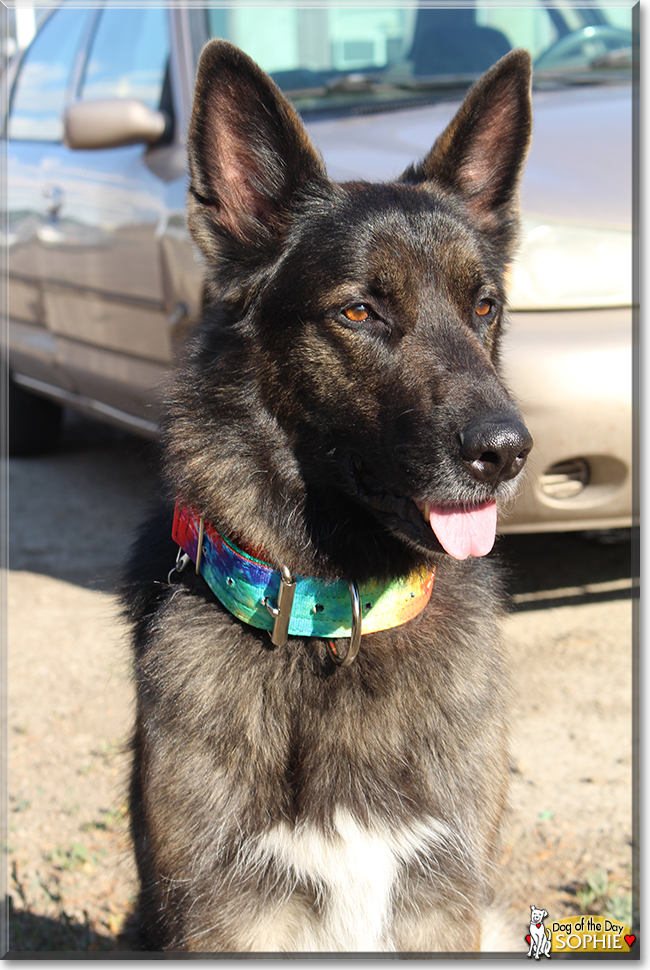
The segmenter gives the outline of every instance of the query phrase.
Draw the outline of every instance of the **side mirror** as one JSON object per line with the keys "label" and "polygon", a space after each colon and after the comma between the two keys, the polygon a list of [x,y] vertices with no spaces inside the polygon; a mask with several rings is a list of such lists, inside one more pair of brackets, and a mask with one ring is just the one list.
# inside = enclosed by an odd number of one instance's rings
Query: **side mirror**
{"label": "side mirror", "polygon": [[82,150],[108,148],[140,143],[154,144],[161,140],[170,123],[168,116],[162,112],[153,110],[139,100],[126,98],[111,98],[101,100],[72,102],[67,108],[64,115],[64,141],[69,148]]}

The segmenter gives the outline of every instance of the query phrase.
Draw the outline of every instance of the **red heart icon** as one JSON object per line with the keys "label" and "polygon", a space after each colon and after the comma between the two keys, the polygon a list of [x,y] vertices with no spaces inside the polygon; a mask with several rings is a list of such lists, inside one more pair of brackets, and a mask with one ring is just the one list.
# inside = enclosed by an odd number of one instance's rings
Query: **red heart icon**
{"label": "red heart icon", "polygon": [[537,928],[540,928],[541,926],[541,922],[540,924],[536,924]]}
{"label": "red heart icon", "polygon": [[635,942],[636,936],[631,934],[629,935],[625,935],[624,939],[629,947]]}
{"label": "red heart icon", "polygon": [[530,945],[531,938],[529,934],[527,934],[525,938],[527,943],[529,943]]}

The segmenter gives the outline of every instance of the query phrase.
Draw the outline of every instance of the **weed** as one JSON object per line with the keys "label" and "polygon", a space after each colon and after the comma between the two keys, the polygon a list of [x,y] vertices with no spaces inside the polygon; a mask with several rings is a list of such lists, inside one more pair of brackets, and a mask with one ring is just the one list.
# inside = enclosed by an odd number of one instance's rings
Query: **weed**
{"label": "weed", "polygon": [[124,821],[128,813],[128,807],[126,803],[122,803],[120,806],[100,810],[103,816],[102,820],[84,823],[83,828],[87,831],[99,830],[106,831],[119,827]]}
{"label": "weed", "polygon": [[585,911],[591,913],[592,909],[596,902],[605,898],[609,887],[609,883],[608,876],[605,870],[600,869],[588,874],[586,884],[580,889],[576,890],[576,896],[581,906]]}
{"label": "weed", "polygon": [[589,915],[599,915],[631,927],[632,923],[632,896],[630,892],[621,892],[611,885],[607,872],[602,868],[588,874],[586,883],[575,891],[576,898],[582,912]]}
{"label": "weed", "polygon": [[44,857],[53,865],[55,869],[69,871],[74,871],[82,868],[91,861],[91,856],[88,850],[80,843],[74,842],[67,850],[59,846],[53,851]]}
{"label": "weed", "polygon": [[17,862],[13,859],[11,867],[11,874],[13,883],[23,906],[27,907],[27,896],[23,881],[19,876]]}
{"label": "weed", "polygon": [[124,740],[118,741],[112,738],[111,741],[105,741],[100,744],[99,748],[91,750],[93,756],[101,758],[109,766],[116,756],[125,753],[126,747]]}
{"label": "weed", "polygon": [[602,913],[603,916],[616,922],[622,923],[631,928],[633,924],[632,907],[632,893],[626,893],[610,896],[608,899],[607,904]]}

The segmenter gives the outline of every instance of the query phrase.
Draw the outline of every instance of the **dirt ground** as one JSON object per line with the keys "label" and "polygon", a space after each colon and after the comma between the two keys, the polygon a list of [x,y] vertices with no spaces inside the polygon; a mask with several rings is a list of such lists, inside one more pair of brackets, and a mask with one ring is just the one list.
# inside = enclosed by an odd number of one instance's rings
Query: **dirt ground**
{"label": "dirt ground", "polygon": [[[68,418],[62,450],[52,456],[10,461],[10,566],[7,582],[8,628],[8,876],[10,951],[116,951],[125,947],[118,937],[134,897],[135,875],[129,847],[126,797],[127,743],[133,707],[127,642],[113,589],[130,537],[153,489],[153,449],[141,441],[78,417]],[[629,540],[607,545],[580,534],[500,538],[496,552],[512,569],[513,611],[504,624],[512,661],[513,711],[511,805],[503,840],[503,897],[524,940],[531,904],[547,909],[550,921],[581,912],[607,914],[637,929],[638,917],[631,915],[633,874],[633,644],[631,595],[632,547]]]}

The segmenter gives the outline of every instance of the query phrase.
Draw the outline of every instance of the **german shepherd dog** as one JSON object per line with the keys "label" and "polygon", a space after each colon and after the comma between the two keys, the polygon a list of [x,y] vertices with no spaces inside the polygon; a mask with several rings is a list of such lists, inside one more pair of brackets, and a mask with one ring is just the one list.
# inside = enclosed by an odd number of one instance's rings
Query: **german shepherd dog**
{"label": "german shepherd dog", "polygon": [[[137,917],[142,949],[215,952],[465,952],[494,945],[481,936],[481,916],[489,911],[508,773],[505,659],[499,638],[500,586],[485,555],[494,543],[497,508],[511,501],[532,440],[497,371],[505,298],[505,273],[517,233],[517,190],[531,131],[530,58],[522,49],[510,52],[478,81],[427,156],[391,184],[332,183],[292,106],[263,71],[234,45],[211,41],[201,56],[189,136],[189,226],[207,264],[203,319],[172,388],[162,440],[169,508],[146,523],[128,568],[125,598],[134,629],[137,708],[131,793],[132,832],[141,884]],[[173,503],[180,560],[170,535]],[[242,603],[229,599],[242,579]]]}

